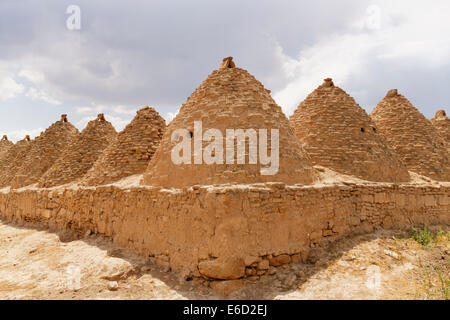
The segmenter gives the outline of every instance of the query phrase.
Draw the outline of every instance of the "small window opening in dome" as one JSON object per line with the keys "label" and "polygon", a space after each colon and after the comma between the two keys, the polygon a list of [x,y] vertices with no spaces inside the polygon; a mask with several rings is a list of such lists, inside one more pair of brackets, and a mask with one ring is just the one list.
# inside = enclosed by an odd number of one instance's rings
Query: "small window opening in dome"
{"label": "small window opening in dome", "polygon": [[361,132],[365,132],[365,129],[363,128],[361,128]]}
{"label": "small window opening in dome", "polygon": [[374,133],[375,131],[376,133],[376,128],[372,128]]}

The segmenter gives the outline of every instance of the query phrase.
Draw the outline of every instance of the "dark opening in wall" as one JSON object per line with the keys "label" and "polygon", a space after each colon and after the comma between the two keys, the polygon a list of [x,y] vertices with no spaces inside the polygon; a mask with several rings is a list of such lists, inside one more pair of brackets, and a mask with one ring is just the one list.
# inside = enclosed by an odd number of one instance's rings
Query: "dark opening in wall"
{"label": "dark opening in wall", "polygon": [[376,128],[372,128],[374,133],[375,131],[376,133]]}
{"label": "dark opening in wall", "polygon": [[194,137],[193,136],[193,132],[191,130],[189,133],[190,138]]}
{"label": "dark opening in wall", "polygon": [[361,128],[361,132],[365,132],[365,129],[363,128]]}

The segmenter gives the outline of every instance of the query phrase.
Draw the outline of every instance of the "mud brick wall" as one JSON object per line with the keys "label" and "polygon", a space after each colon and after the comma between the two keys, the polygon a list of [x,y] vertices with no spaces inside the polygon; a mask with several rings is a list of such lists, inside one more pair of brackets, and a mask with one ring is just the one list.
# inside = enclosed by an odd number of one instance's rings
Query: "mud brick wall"
{"label": "mud brick wall", "polygon": [[111,237],[116,244],[132,249],[161,265],[196,276],[202,276],[208,279],[231,279],[264,274],[271,265],[275,267],[292,261],[305,260],[310,249],[325,241],[332,241],[349,234],[370,232],[378,228],[401,228],[423,224],[450,224],[450,187],[399,185],[361,185],[351,184],[325,187],[303,186],[287,186],[281,183],[272,183],[259,186],[209,187],[196,186],[188,189],[168,190],[157,188],[139,187],[124,189],[111,186],[81,189],[29,190],[0,193],[0,218],[21,223],[32,222],[53,229],[61,230],[70,229],[83,234],[90,232]]}

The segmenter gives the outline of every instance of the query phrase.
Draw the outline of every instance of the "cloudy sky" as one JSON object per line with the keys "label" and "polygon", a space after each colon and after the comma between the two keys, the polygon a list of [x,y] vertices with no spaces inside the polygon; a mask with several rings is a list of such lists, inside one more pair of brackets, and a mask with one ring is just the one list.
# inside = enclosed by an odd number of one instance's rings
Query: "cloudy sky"
{"label": "cloudy sky", "polygon": [[[233,56],[237,66],[246,69],[264,84],[287,115],[292,114],[298,104],[327,77],[332,77],[337,85],[352,95],[369,113],[390,88],[396,88],[429,118],[440,108],[449,111],[450,99],[450,1],[361,1],[331,0],[301,1],[273,0],[221,1],[205,0],[201,1],[87,0],[0,0],[0,134],[8,134],[12,140],[22,139],[25,134],[37,135],[64,113],[69,114],[69,120],[80,129],[100,111],[120,130],[132,119],[136,110],[145,105],[154,106],[164,118],[170,119],[189,95],[226,56]],[[72,4],[80,8],[80,28],[77,27],[76,11],[68,10]]]}

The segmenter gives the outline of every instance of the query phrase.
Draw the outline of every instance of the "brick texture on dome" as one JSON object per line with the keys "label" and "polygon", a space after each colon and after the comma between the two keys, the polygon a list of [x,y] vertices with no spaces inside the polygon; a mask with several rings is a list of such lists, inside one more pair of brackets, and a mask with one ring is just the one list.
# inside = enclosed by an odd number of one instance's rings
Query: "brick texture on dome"
{"label": "brick texture on dome", "polygon": [[450,155],[450,120],[447,116],[445,111],[444,110],[440,110],[436,112],[435,117],[431,119],[431,122],[438,132],[441,138],[445,141],[447,145],[447,149]]}
{"label": "brick texture on dome", "polygon": [[407,170],[393,150],[387,146],[387,142],[383,136],[377,132],[377,128],[366,112],[356,102],[352,97],[343,90],[333,84],[332,79],[326,78],[324,83],[314,90],[298,107],[290,118],[290,122],[302,144],[314,163],[330,168],[338,172],[358,177],[365,180],[391,182],[409,181],[409,175]]}
{"label": "brick texture on dome", "polygon": [[[309,158],[301,147],[286,117],[270,95],[270,91],[265,89],[263,85],[245,70],[236,67],[231,57],[224,59],[220,69],[213,71],[201,85],[196,89],[182,106],[178,114],[170,124],[164,137],[144,176],[143,184],[155,186],[172,187],[183,187],[201,184],[203,185],[237,183],[281,182],[293,184],[298,183],[311,183],[315,178],[315,174],[310,164]],[[271,155],[271,129],[279,129],[279,168],[277,173],[273,175],[262,175],[260,169],[268,166],[262,165],[259,158],[256,164],[249,164],[249,143],[246,141],[246,159],[245,164],[236,164],[237,151],[234,155],[234,164],[227,164],[225,160],[226,156],[226,129],[254,129],[257,133],[259,139],[259,129],[267,129],[268,154]],[[171,154],[173,149],[181,140],[172,142],[172,134],[178,129],[189,130],[192,139],[194,121],[201,121],[203,134],[207,129],[218,129],[223,136],[223,141],[219,141],[223,147],[223,164],[218,163],[208,164],[194,164],[194,149],[192,148],[191,164],[184,163],[176,164],[172,161]],[[204,141],[201,146],[202,154],[211,142]],[[184,139],[190,139],[187,135]]]}
{"label": "brick texture on dome", "polygon": [[401,158],[408,169],[419,174],[427,176],[437,180],[446,181],[450,181],[450,162],[448,153],[444,142],[430,121],[423,116],[410,102],[407,98],[398,93],[396,89],[392,89],[387,94],[385,98],[381,100],[371,114],[371,118],[373,119],[381,133],[385,136],[390,144]]}
{"label": "brick texture on dome", "polygon": [[89,122],[84,130],[69,143],[62,154],[54,164],[41,178],[39,183],[39,187],[51,187],[64,184],[75,181],[83,177],[88,171],[106,148],[110,144],[116,139],[117,133],[112,124],[104,118],[104,114],[99,114],[97,118]]}
{"label": "brick texture on dome", "polygon": [[147,167],[149,162],[159,145],[161,139],[166,129],[165,121],[154,108],[146,106],[138,111],[134,119],[117,135],[117,139],[107,147],[103,153],[83,178],[81,183],[84,185],[98,185],[111,183],[131,175],[143,173]]}
{"label": "brick texture on dome", "polygon": [[6,187],[11,185],[11,180],[15,177],[16,173],[20,168],[30,149],[31,145],[30,137],[27,135],[24,139],[19,141],[15,144],[5,153],[0,157],[0,188]]}
{"label": "brick texture on dome", "polygon": [[20,168],[17,172],[11,184],[11,187],[18,188],[37,183],[41,177],[55,162],[59,158],[66,147],[79,133],[78,129],[68,122],[66,115],[62,115],[61,120],[56,122],[53,124],[37,137],[31,141],[31,147]]}
{"label": "brick texture on dome", "polygon": [[8,139],[6,135],[4,135],[0,140],[0,157],[10,149],[14,144],[10,141]]}

